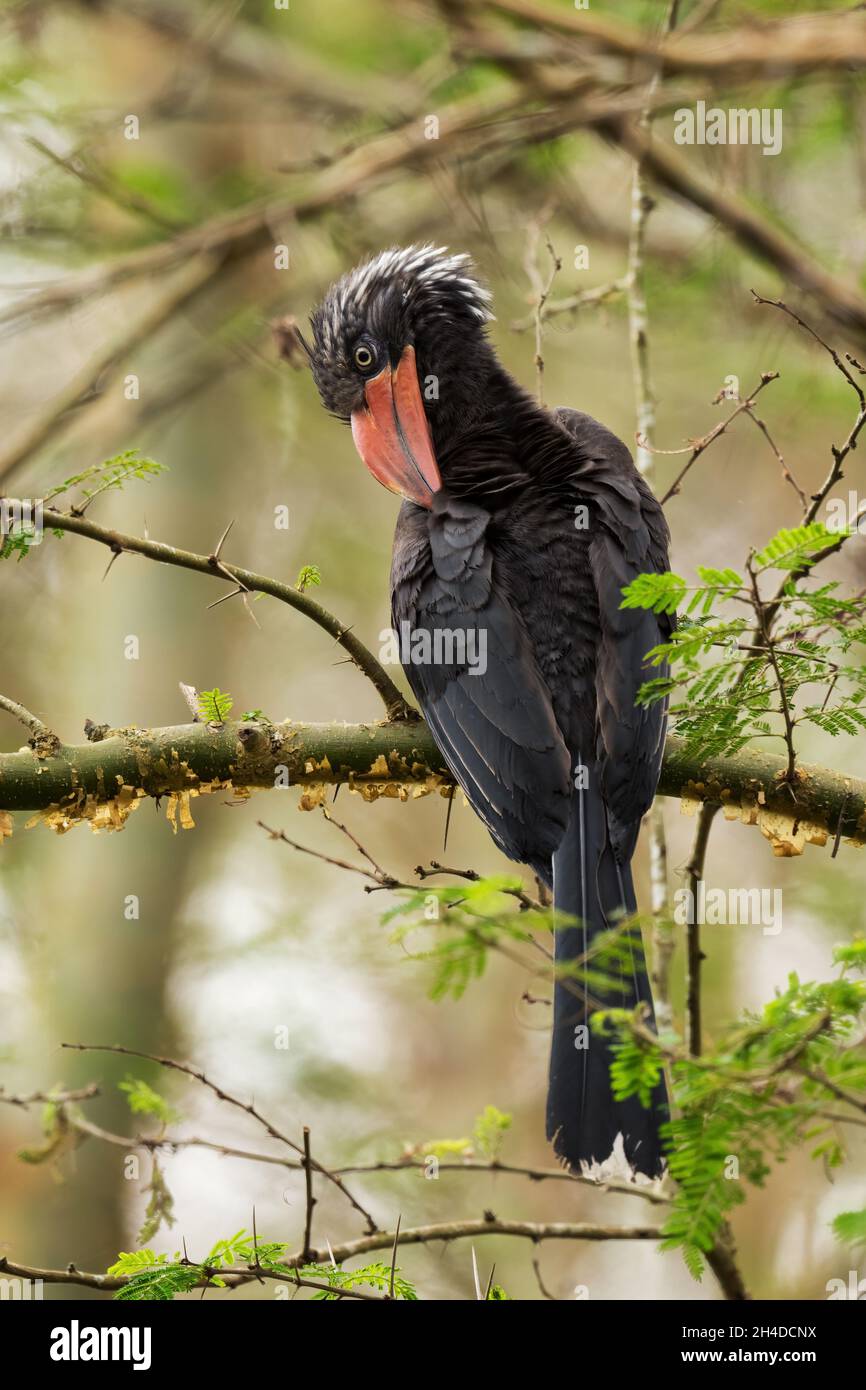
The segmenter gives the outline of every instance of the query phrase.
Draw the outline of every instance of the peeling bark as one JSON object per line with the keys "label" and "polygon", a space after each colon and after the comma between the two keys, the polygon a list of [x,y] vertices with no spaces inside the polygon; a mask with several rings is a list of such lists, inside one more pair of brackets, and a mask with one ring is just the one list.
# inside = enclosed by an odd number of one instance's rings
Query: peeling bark
{"label": "peeling bark", "polygon": [[[194,723],[150,730],[136,728],[95,730],[99,738],[79,746],[61,745],[55,754],[42,758],[30,748],[0,755],[0,812],[31,811],[59,833],[80,821],[89,821],[94,829],[119,829],[143,798],[168,798],[167,814],[174,826],[191,824],[190,799],[222,789],[244,797],[254,789],[295,786],[303,788],[302,807],[309,810],[323,799],[325,787],[343,782],[368,801],[384,796],[406,800],[434,792],[447,794],[453,783],[427,727],[420,721],[343,724],[228,722],[222,726]],[[726,817],[759,826],[777,856],[800,854],[807,843],[866,842],[866,782],[820,767],[800,764],[793,789],[784,781],[785,758],[747,749],[729,757],[700,757],[687,750],[681,738],[668,737],[659,794],[682,799],[685,812],[695,812],[701,803],[720,804]],[[0,815],[0,839],[4,820],[8,834],[10,817]]]}

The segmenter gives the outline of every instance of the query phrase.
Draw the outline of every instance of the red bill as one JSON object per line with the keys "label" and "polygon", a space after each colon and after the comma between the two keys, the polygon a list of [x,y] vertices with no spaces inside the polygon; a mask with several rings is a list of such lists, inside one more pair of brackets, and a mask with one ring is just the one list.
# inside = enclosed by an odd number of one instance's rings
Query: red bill
{"label": "red bill", "polygon": [[395,370],[387,366],[365,384],[366,405],[352,414],[351,421],[353,437],[359,454],[371,474],[388,489],[423,506],[430,507],[432,494],[440,489],[442,484],[433,449],[431,433],[421,395],[417,372],[414,347],[407,345]]}

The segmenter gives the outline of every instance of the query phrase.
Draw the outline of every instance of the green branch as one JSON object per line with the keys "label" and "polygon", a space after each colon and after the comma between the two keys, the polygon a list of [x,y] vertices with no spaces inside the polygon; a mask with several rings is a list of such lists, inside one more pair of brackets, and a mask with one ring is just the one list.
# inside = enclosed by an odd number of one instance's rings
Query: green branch
{"label": "green branch", "polygon": [[[84,819],[107,829],[118,828],[143,797],[170,797],[169,814],[187,824],[188,798],[230,787],[235,791],[296,786],[306,789],[304,805],[314,806],[327,786],[346,783],[369,801],[384,795],[404,799],[450,789],[453,783],[425,723],[400,721],[364,724],[319,724],[255,721],[229,721],[219,727],[201,722],[150,730],[134,728],[91,731],[91,743],[60,746],[52,756],[42,757],[29,748],[0,755],[0,811],[37,811],[58,830]],[[727,817],[760,826],[778,855],[798,854],[807,842],[820,844],[844,838],[859,844],[866,842],[866,782],[817,766],[799,765],[794,786],[785,783],[786,759],[761,751],[743,750],[732,755],[700,757],[677,736],[668,736],[659,794],[685,799],[686,809],[705,803],[722,805]]]}

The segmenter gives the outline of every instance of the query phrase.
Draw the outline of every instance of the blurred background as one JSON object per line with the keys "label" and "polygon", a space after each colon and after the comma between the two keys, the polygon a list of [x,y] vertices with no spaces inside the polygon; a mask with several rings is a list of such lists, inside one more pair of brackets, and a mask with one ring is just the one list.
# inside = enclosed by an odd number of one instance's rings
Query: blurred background
{"label": "blurred background", "polygon": [[[627,262],[634,161],[610,130],[567,118],[545,139],[526,134],[544,96],[525,90],[519,121],[479,119],[465,141],[446,138],[455,103],[518,100],[525,72],[484,57],[461,6],[357,0],[180,4],[180,0],[3,3],[0,175],[0,491],[34,498],[90,464],[132,447],[168,467],[166,476],[103,496],[89,514],[102,523],[208,554],[232,519],[225,558],[293,583],[302,564],[320,567],[318,598],[375,649],[388,620],[387,578],[396,503],[360,466],[348,431],[324,415],[307,371],[279,358],[272,321],[306,316],[330,280],[372,250],[420,239],[470,251],[495,294],[494,342],[508,368],[533,390],[535,334],[517,330],[536,294],[525,264],[536,226],[539,273],[546,279],[545,234],[562,260],[553,300],[622,280]],[[144,803],[121,834],[52,833],[21,814],[0,853],[0,1085],[15,1094],[100,1081],[87,1116],[117,1133],[137,1129],[116,1084],[130,1073],[154,1083],[184,1117],[174,1131],[267,1150],[254,1125],[191,1084],[120,1056],[61,1052],[60,1042],[116,1043],[189,1059],[294,1134],[310,1125],[314,1154],[330,1164],[398,1158],[406,1146],[467,1136],[488,1103],[514,1116],[502,1157],[550,1167],[542,1126],[548,1044],[546,1011],[524,1003],[525,978],[501,960],[457,1003],[428,1000],[429,973],[388,941],[385,894],[365,895],[360,880],[267,839],[257,818],[324,852],[345,856],[348,846],[288,790],[196,801],[196,829],[173,834],[162,809]],[[204,577],[122,555],[106,578],[103,549],[70,534],[3,565],[0,688],[75,743],[86,721],[155,727],[187,718],[177,682],[231,691],[237,711],[260,708],[275,719],[367,721],[381,716],[375,692],[314,625],[270,598],[252,605],[259,624]],[[710,214],[661,190],[647,227],[646,277],[659,449],[679,450],[723,416],[714,399],[729,375],[751,391],[763,371],[780,371],[759,411],[805,491],[816,488],[853,419],[853,397],[823,352],[749,293],[790,294],[842,350],[865,351],[859,328],[839,325]],[[675,152],[699,180],[746,203],[849,286],[863,286],[866,245],[866,96],[856,65],[803,75],[749,75],[735,88],[680,73],[654,121],[655,138],[672,148],[672,107],[697,100],[784,109],[784,148],[775,158],[754,147],[696,147]],[[784,930],[772,937],[751,926],[706,929],[705,1025],[710,1036],[745,1007],[760,1007],[791,970],[826,978],[832,946],[861,924],[866,861],[854,848],[777,861],[757,829],[718,821],[709,847],[707,884],[783,888]],[[151,1169],[124,1177],[125,1150],[91,1140],[37,1165],[16,1156],[40,1144],[39,1107],[0,1112],[0,1250],[30,1264],[101,1270],[136,1243]],[[863,1146],[854,1141],[849,1164],[831,1177],[805,1154],[788,1161],[733,1216],[741,1266],[756,1297],[815,1299],[850,1263],[827,1229],[833,1213],[863,1203]],[[668,510],[675,570],[689,577],[698,563],[740,566],[748,549],[799,518],[799,504],[760,433],[742,419],[705,454]],[[652,1214],[641,1200],[503,1175],[380,1173],[354,1182],[382,1226],[479,1216],[639,1223]],[[303,1176],[191,1148],[162,1161],[177,1221],[151,1244],[198,1254],[256,1217],[259,1233],[297,1243],[304,1223]],[[590,412],[632,444],[635,404],[624,295],[618,290],[544,325],[545,399]],[[713,1276],[695,1286],[678,1257],[642,1244],[546,1244],[539,1255],[545,1286],[559,1299],[585,1284],[594,1298],[717,1298]],[[441,854],[446,804],[439,797],[366,805],[343,789],[338,812],[381,863],[398,876]],[[426,1299],[473,1297],[471,1250],[461,1243],[403,1251],[401,1263]],[[680,7],[694,35],[723,35],[753,20],[846,6],[699,2]],[[524,1241],[480,1241],[479,1261],[515,1299],[542,1297]],[[599,99],[633,109],[653,70],[574,43],[600,77]],[[455,800],[447,861],[492,874],[506,867],[470,810]],[[441,152],[400,155],[377,173],[365,152],[384,130],[406,145],[431,115],[442,121]],[[811,734],[803,757],[864,776],[863,744]],[[315,1236],[336,1243],[363,1231],[348,1206],[321,1190]],[[694,822],[665,802],[672,887],[687,860]],[[665,7],[622,0],[592,13],[657,33]],[[859,590],[866,582],[862,540],[825,570]],[[481,7],[500,41],[531,46],[536,31]],[[657,487],[667,487],[684,459],[656,456]],[[675,957],[675,1006],[682,1008],[682,951]],[[640,851],[638,891],[648,902],[646,850]],[[2,748],[24,741],[3,715]],[[289,508],[289,529],[274,528],[278,506]],[[141,901],[136,921],[123,912],[130,894]],[[230,1297],[270,1297],[256,1285]]]}

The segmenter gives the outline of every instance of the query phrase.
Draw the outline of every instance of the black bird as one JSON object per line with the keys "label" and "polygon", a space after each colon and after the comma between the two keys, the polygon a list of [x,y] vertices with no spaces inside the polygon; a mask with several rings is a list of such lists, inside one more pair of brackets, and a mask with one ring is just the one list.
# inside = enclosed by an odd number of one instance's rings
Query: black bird
{"label": "black bird", "polygon": [[[386,251],[339,279],[312,316],[311,366],[324,406],[351,426],[357,450],[373,477],[404,498],[397,521],[391,575],[392,624],[401,641],[405,673],[446,763],[498,846],[553,887],[555,908],[580,922],[555,933],[557,962],[581,958],[593,937],[636,909],[630,866],[642,817],[653,800],[661,765],[666,717],[662,706],[637,707],[636,692],[651,672],[644,655],[670,632],[670,619],[621,605],[622,588],[639,573],[666,571],[669,535],[663,513],[620,439],[587,415],[565,407],[549,412],[517,385],[498,360],[486,336],[491,296],[476,280],[469,258],[427,245]],[[608,1042],[584,1026],[595,1003],[632,1007],[651,998],[639,933],[621,988],[601,996],[559,976],[556,985],[546,1128],[560,1159],[574,1169],[608,1160],[620,1135],[628,1163],[652,1177],[663,1167],[658,1127],[668,1116],[661,1084],[648,1107],[611,1097]]]}

